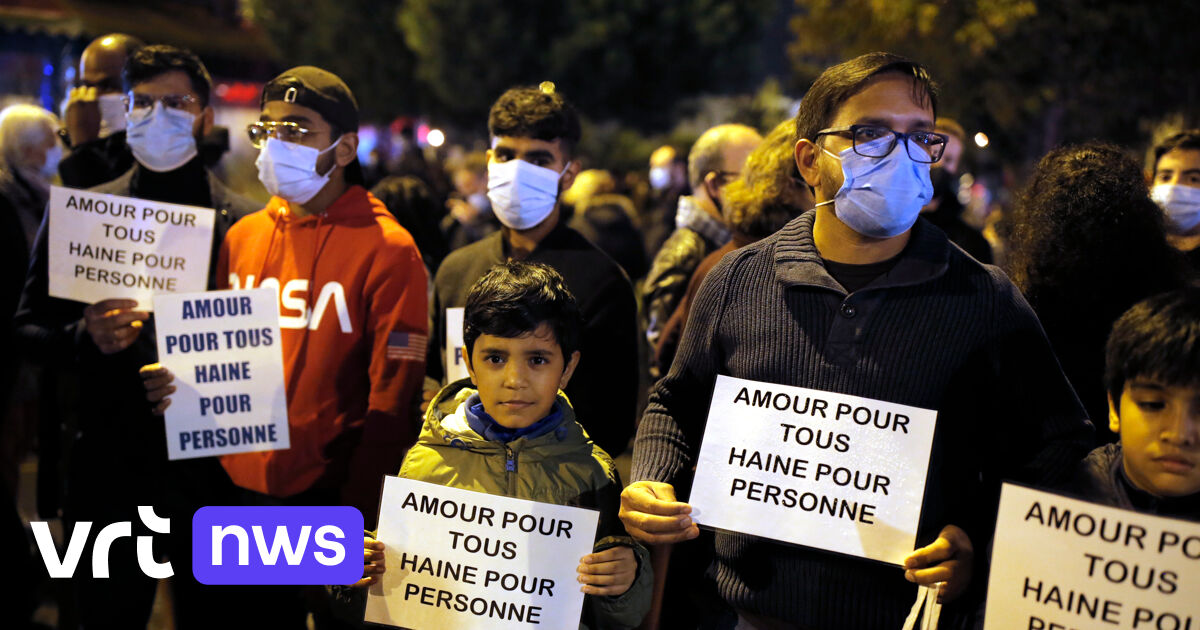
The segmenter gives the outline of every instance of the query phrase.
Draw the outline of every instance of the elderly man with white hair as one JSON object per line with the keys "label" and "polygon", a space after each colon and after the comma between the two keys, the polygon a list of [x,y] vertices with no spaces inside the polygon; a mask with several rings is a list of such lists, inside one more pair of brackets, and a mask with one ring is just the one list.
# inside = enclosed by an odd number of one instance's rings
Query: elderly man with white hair
{"label": "elderly man with white hair", "polygon": [[0,209],[4,214],[6,223],[10,223],[13,216],[19,221],[20,233],[12,236],[21,243],[20,249],[27,261],[29,244],[33,241],[48,199],[50,182],[55,178],[62,151],[57,138],[58,119],[54,114],[40,107],[22,104],[9,106],[0,112]]}

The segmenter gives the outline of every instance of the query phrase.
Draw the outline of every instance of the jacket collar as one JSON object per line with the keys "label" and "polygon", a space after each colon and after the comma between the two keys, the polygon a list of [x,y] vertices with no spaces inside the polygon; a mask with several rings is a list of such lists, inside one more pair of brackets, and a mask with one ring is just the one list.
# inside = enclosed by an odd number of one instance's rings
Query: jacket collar
{"label": "jacket collar", "polygon": [[[813,226],[817,211],[813,209],[806,212],[783,227],[774,240],[774,259],[777,280],[787,286],[806,286],[824,288],[844,294],[844,289],[827,271],[813,237]],[[945,235],[922,219],[918,219],[912,230],[909,242],[900,255],[900,259],[886,275],[869,285],[869,289],[891,288],[921,284],[942,276],[947,271],[950,248]]]}

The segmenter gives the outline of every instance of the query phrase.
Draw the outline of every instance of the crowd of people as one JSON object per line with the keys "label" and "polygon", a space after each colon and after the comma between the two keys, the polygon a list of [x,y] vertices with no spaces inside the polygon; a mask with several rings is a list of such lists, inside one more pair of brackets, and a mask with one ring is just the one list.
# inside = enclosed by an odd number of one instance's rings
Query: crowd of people
{"label": "crowd of people", "polygon": [[[1057,148],[1042,158],[1006,215],[1004,258],[963,215],[964,128],[937,113],[944,96],[921,63],[885,52],[864,55],[826,69],[804,94],[795,117],[763,130],[729,122],[707,130],[689,147],[663,146],[651,154],[645,174],[613,174],[580,153],[580,114],[555,85],[517,86],[499,95],[487,115],[488,150],[454,161],[441,176],[452,191],[413,174],[368,178],[358,160],[359,112],[352,88],[326,69],[293,67],[264,84],[260,118],[246,130],[269,201],[263,206],[228,188],[212,169],[221,155],[205,149],[215,121],[211,79],[201,59],[186,50],[113,33],[87,46],[62,120],[33,105],[0,111],[0,213],[7,241],[3,397],[8,409],[33,404],[36,412],[6,414],[3,450],[5,541],[22,582],[5,627],[24,627],[42,595],[43,570],[15,507],[17,464],[37,450],[39,513],[64,523],[130,521],[139,534],[138,506],[151,506],[174,524],[153,550],[174,565],[171,589],[175,627],[343,628],[361,625],[364,592],[386,572],[383,542],[365,537],[363,580],[329,588],[204,586],[190,571],[191,515],[202,506],[350,505],[374,528],[384,474],[601,511],[595,550],[575,563],[586,595],[582,628],[897,628],[904,622],[919,584],[937,589],[945,629],[980,625],[1001,481],[1016,481],[1130,509],[1200,521],[1200,289],[1200,130],[1181,131],[1155,146],[1150,176],[1123,148],[1100,142]],[[175,393],[174,375],[158,363],[154,313],[120,296],[88,304],[49,295],[47,203],[54,185],[215,210],[208,290],[274,287],[284,300],[280,324],[291,448],[170,461],[162,416]],[[903,569],[703,525],[687,501],[717,376],[722,375],[937,410],[937,426],[915,548]],[[112,543],[110,578],[76,577],[59,597],[60,628],[145,628],[159,585],[139,569],[133,536]],[[633,459],[625,486],[613,458]],[[338,309],[323,308],[327,292],[339,295]]]}

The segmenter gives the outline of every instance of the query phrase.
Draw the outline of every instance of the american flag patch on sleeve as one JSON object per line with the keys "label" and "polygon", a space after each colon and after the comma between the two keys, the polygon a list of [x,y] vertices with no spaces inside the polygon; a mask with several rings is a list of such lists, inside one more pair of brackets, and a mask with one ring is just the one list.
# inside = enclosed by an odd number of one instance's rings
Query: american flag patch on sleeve
{"label": "american flag patch on sleeve", "polygon": [[390,359],[419,361],[426,359],[427,336],[422,334],[405,332],[393,332],[388,335],[386,350],[386,357]]}

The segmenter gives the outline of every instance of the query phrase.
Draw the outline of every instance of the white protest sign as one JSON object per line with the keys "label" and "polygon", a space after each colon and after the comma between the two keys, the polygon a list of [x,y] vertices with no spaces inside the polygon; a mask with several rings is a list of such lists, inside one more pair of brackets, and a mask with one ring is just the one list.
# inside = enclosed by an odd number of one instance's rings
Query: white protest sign
{"label": "white protest sign", "polygon": [[1151,630],[1200,630],[1200,524],[1122,510],[1010,484],[1003,485],[993,546],[984,630],[1056,630],[1106,628],[1127,628]]}
{"label": "white protest sign", "polygon": [[469,376],[462,353],[464,349],[463,330],[464,308],[446,308],[446,341],[445,350],[446,382],[450,383]]}
{"label": "white protest sign", "polygon": [[181,294],[159,294],[154,297],[159,362],[173,373],[175,390],[165,416],[169,460],[289,448],[288,418],[281,348],[277,294],[272,288]]}
{"label": "white protest sign", "polygon": [[385,544],[386,573],[369,589],[365,621],[421,630],[434,629],[574,628],[578,627],[584,598],[576,572],[580,559],[592,551],[598,520],[597,511],[509,498],[389,476],[384,482],[377,538]]}
{"label": "white protest sign", "polygon": [[48,267],[49,296],[90,303],[109,298],[137,299],[140,309],[149,310],[152,296],[157,293],[198,292],[207,289],[215,214],[212,209],[151,201],[54,186],[51,190],[49,208]]}
{"label": "white protest sign", "polygon": [[689,503],[698,524],[896,564],[914,549],[936,419],[936,411],[852,396],[721,376],[717,378]]}

